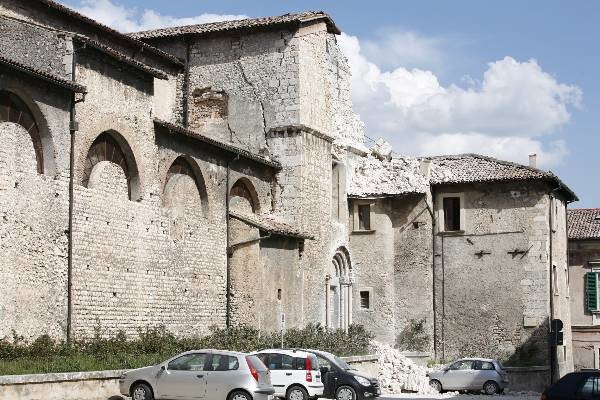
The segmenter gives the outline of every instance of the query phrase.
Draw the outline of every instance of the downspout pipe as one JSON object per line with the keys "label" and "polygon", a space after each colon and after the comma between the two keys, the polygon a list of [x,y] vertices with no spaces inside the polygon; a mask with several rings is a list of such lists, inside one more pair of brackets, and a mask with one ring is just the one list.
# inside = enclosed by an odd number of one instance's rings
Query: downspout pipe
{"label": "downspout pipe", "polygon": [[554,198],[552,194],[549,197],[549,263],[549,293],[550,317],[548,329],[549,331],[550,373],[550,383],[553,384],[556,370],[556,364],[555,366],[556,359],[555,348],[552,337],[552,322],[554,318],[554,295],[553,278],[554,274],[553,259],[553,215],[552,208],[554,204]]}
{"label": "downspout pipe", "polygon": [[231,163],[239,160],[239,154],[236,154],[236,157],[227,161],[226,168],[226,186],[225,203],[226,213],[225,217],[226,221],[226,327],[231,328],[231,267],[230,258],[232,257],[233,253],[231,246],[230,229],[230,220],[229,216],[230,208],[230,181]]}
{"label": "downspout pipe", "polygon": [[[67,278],[67,330],[66,335],[68,344],[72,343],[72,331],[73,297],[72,288],[73,266],[73,226],[74,204],[74,175],[75,153],[75,135],[78,130],[78,123],[76,119],[76,104],[85,100],[85,93],[81,99],[77,99],[74,91],[71,96],[70,106],[69,127],[70,134],[69,175],[69,199],[68,222],[68,255]],[[85,43],[77,49],[73,41],[73,48],[71,70],[71,81],[76,84],[76,66],[77,62],[76,55],[77,51],[86,48]]]}

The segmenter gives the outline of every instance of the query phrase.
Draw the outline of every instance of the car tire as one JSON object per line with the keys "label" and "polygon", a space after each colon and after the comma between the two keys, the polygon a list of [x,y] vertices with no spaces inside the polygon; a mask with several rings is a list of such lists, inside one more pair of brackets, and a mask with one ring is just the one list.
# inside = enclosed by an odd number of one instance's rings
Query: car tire
{"label": "car tire", "polygon": [[286,400],[308,400],[308,394],[306,390],[302,387],[300,386],[292,386],[287,390],[286,395]]}
{"label": "car tire", "polygon": [[152,390],[148,384],[144,383],[138,383],[133,386],[131,390],[131,394],[132,400],[154,400],[154,396]]}
{"label": "car tire", "polygon": [[356,400],[357,397],[356,392],[352,387],[348,386],[340,386],[336,391],[336,392],[335,396],[336,400]]}
{"label": "car tire", "polygon": [[499,394],[500,392],[500,388],[498,384],[496,382],[492,381],[487,381],[483,386],[483,390],[484,394],[489,395]]}
{"label": "car tire", "polygon": [[241,390],[236,390],[229,394],[227,400],[252,400],[252,398],[248,393]]}
{"label": "car tire", "polygon": [[429,383],[431,387],[439,393],[442,393],[443,390],[441,382],[437,380],[431,380]]}

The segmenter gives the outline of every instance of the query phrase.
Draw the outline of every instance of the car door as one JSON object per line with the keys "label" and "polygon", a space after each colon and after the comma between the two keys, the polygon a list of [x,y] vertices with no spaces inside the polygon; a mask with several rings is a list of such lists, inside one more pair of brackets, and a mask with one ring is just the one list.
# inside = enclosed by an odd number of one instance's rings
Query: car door
{"label": "car door", "polygon": [[207,378],[204,367],[209,355],[205,353],[190,353],[181,356],[170,361],[158,377],[156,386],[157,398],[166,399],[188,400],[203,399],[206,393]]}
{"label": "car door", "polygon": [[[320,356],[317,356],[321,374],[321,380],[324,384],[324,388],[323,397],[328,398],[333,398],[335,394],[336,386],[336,372],[335,368],[327,359]],[[325,369],[327,370],[325,373]]]}
{"label": "car door", "polygon": [[[279,353],[268,353],[268,364],[266,364],[268,368],[271,372],[271,381],[273,386],[275,390],[275,396],[280,397],[285,397],[290,376],[285,375],[291,371],[285,371],[283,368],[283,354]],[[260,360],[264,363],[263,359]]]}
{"label": "car door", "polygon": [[442,385],[444,389],[455,390],[464,390],[472,388],[473,382],[473,360],[461,360],[452,364],[444,374]]}
{"label": "car door", "polygon": [[590,376],[589,376],[584,380],[583,385],[579,388],[577,392],[576,399],[585,400],[596,400],[600,399],[600,374],[595,374]]}
{"label": "car door", "polygon": [[473,389],[481,389],[486,382],[491,381],[498,381],[499,375],[496,371],[494,366],[491,362],[485,361],[475,361],[473,364],[474,373],[473,376]]}
{"label": "car door", "polygon": [[206,400],[221,400],[226,399],[230,391],[240,386],[240,382],[244,379],[243,372],[240,368],[238,357],[226,354],[215,352],[211,356],[207,361],[204,368],[207,375]]}

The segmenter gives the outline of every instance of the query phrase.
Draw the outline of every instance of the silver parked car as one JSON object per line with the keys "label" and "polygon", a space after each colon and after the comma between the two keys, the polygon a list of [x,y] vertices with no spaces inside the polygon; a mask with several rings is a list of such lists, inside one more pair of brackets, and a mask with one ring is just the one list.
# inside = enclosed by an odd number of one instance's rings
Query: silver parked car
{"label": "silver parked car", "polygon": [[270,372],[262,362],[255,356],[242,353],[217,350],[195,350],[180,354],[166,361],[154,366],[129,371],[122,375],[119,381],[121,394],[131,396],[133,400],[174,399],[190,400],[194,399],[215,400],[272,400],[274,392],[270,377]]}
{"label": "silver parked car", "polygon": [[431,386],[440,392],[448,390],[467,390],[482,391],[486,394],[493,394],[502,393],[508,384],[507,374],[499,361],[490,359],[481,359],[471,358],[469,359],[461,359],[441,369],[428,374]]}

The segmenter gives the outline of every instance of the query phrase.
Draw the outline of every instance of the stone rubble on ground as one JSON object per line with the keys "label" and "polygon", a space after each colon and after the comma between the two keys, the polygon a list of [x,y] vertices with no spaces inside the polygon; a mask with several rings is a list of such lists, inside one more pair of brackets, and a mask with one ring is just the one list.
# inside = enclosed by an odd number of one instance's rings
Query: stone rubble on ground
{"label": "stone rubble on ground", "polygon": [[429,385],[429,380],[426,375],[429,370],[425,367],[419,366],[403,355],[397,350],[390,346],[378,342],[372,341],[371,346],[374,351],[379,357],[379,379],[381,390],[385,394],[408,392],[415,392],[421,394],[434,394],[438,393]]}

